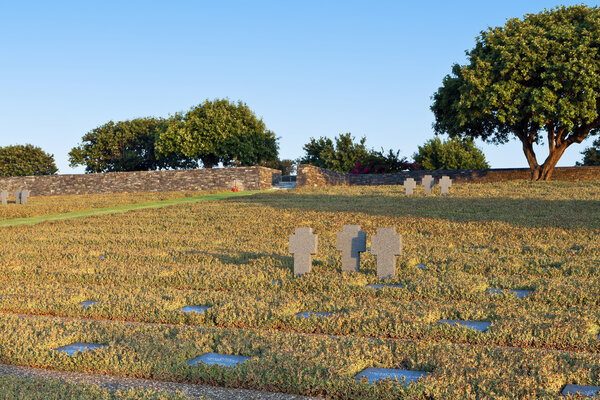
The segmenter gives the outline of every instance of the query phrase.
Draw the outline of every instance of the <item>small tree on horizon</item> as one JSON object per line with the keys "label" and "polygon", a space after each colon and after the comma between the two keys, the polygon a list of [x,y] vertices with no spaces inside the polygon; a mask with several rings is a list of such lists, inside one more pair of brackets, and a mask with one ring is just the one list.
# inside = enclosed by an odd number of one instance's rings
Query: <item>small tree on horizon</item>
{"label": "small tree on horizon", "polygon": [[443,142],[437,136],[427,141],[423,146],[418,146],[418,150],[413,156],[413,158],[420,168],[426,170],[443,170],[466,169],[488,169],[489,166],[482,151],[476,147],[473,139],[469,138],[464,139],[456,137]]}
{"label": "small tree on horizon", "polygon": [[11,145],[0,148],[0,176],[4,177],[21,176],[50,175],[56,174],[58,170],[55,164],[54,156],[45,152],[39,147],[28,144],[23,145]]}
{"label": "small tree on horizon", "polygon": [[587,148],[581,153],[584,157],[581,163],[577,161],[576,165],[591,166],[596,166],[600,165],[600,138],[597,138],[592,144],[591,146]]}

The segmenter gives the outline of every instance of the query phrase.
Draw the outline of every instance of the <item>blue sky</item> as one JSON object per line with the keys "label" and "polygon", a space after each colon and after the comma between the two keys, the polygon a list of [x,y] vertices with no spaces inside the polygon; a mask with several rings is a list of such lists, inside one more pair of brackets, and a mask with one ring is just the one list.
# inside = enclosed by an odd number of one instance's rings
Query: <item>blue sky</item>
{"label": "blue sky", "polygon": [[[400,149],[402,155],[410,157],[422,143],[433,136],[431,98],[454,62],[465,63],[465,50],[471,49],[479,32],[489,26],[503,25],[507,19],[561,5],[581,4],[580,0],[557,3],[533,0],[509,1],[289,1],[134,1],[20,2],[0,0],[0,145],[32,143],[55,155],[60,173],[83,172],[83,168],[71,169],[68,165],[68,150],[79,144],[83,134],[108,121],[148,116],[166,116],[190,108],[206,99],[225,98],[245,101],[280,138],[280,157],[296,158],[302,155],[302,146],[310,137],[329,136],[351,131],[356,138],[366,136],[369,147]],[[491,165],[498,168],[527,166],[518,141],[500,147],[479,143]],[[558,165],[569,166],[582,158],[580,153],[591,140],[569,148]],[[538,157],[546,155],[543,147]]]}

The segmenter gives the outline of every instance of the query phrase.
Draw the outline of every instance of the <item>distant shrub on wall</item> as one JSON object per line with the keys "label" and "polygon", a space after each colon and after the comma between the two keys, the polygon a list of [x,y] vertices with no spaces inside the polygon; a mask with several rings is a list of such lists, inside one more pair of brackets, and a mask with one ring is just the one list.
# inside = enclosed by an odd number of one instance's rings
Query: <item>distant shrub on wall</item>
{"label": "distant shrub on wall", "polygon": [[45,152],[40,148],[27,143],[26,145],[13,145],[4,147],[0,147],[0,176],[4,177],[19,176],[48,175],[56,174],[58,170],[55,164],[54,156]]}
{"label": "distant shrub on wall", "polygon": [[418,146],[418,152],[413,155],[415,162],[419,164],[421,169],[430,170],[474,169],[488,169],[489,166],[482,151],[475,146],[474,140],[470,138],[462,139],[458,137],[442,142],[438,136],[429,140],[422,146]]}

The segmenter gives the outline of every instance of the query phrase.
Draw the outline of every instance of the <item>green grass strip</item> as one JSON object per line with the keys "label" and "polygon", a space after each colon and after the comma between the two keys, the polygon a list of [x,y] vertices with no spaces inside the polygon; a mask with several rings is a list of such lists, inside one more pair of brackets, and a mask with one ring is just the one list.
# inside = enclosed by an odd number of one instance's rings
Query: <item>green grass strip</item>
{"label": "green grass strip", "polygon": [[261,192],[259,191],[245,191],[243,192],[235,192],[223,193],[199,196],[178,198],[165,200],[130,204],[122,205],[111,207],[78,211],[66,213],[36,216],[24,218],[20,218],[0,221],[0,227],[5,227],[23,225],[32,225],[44,222],[88,217],[89,216],[103,215],[127,212],[133,210],[153,208],[160,208],[172,205],[191,203],[202,201],[220,200],[235,197],[248,196]]}

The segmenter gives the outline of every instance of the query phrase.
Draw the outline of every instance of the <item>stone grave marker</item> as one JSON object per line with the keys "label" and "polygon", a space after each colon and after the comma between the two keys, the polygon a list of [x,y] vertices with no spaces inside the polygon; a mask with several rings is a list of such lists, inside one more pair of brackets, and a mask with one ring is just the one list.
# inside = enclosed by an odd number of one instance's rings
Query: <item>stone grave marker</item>
{"label": "stone grave marker", "polygon": [[360,253],[366,251],[366,240],[367,236],[366,232],[360,230],[360,225],[344,225],[342,231],[337,232],[337,250],[342,252],[342,271],[359,271],[360,263]]}
{"label": "stone grave marker", "polygon": [[20,189],[16,189],[13,194],[15,199],[15,203],[18,204],[20,204],[21,195],[21,191]]}
{"label": "stone grave marker", "polygon": [[424,188],[424,193],[427,194],[431,194],[435,182],[433,177],[431,176],[433,175],[426,175],[422,178],[421,182]]}
{"label": "stone grave marker", "polygon": [[401,235],[397,234],[394,227],[390,227],[388,228],[378,228],[376,234],[371,237],[371,253],[375,255],[377,259],[377,276],[380,278],[385,278],[395,276],[396,257],[402,253],[402,240]]}
{"label": "stone grave marker", "polygon": [[8,201],[8,191],[6,190],[2,190],[1,194],[0,192],[1,204],[3,205],[7,205]]}
{"label": "stone grave marker", "polygon": [[439,184],[439,185],[441,189],[441,193],[442,195],[450,193],[449,192],[449,190],[451,186],[451,181],[450,177],[446,176],[444,176],[440,179]]}
{"label": "stone grave marker", "polygon": [[416,186],[416,184],[413,178],[409,178],[405,180],[403,184],[405,190],[405,194],[408,195],[412,195],[413,193],[413,191]]}
{"label": "stone grave marker", "polygon": [[524,298],[529,296],[533,291],[534,290],[524,290],[502,289],[498,289],[490,288],[485,291],[491,295],[495,295],[500,294],[503,292],[509,292],[514,294],[518,298]]}
{"label": "stone grave marker", "polygon": [[208,306],[205,306],[189,305],[181,308],[175,311],[178,311],[186,313],[194,313],[201,314],[208,309],[212,307]]}
{"label": "stone grave marker", "polygon": [[87,300],[79,303],[77,304],[84,308],[88,308],[94,305],[94,304],[101,303],[101,301],[95,300]]}
{"label": "stone grave marker", "polygon": [[26,189],[21,192],[21,204],[26,204],[28,200],[29,195],[29,191]]}
{"label": "stone grave marker", "polygon": [[55,351],[59,352],[63,352],[71,356],[72,356],[80,352],[94,351],[98,349],[103,349],[108,347],[107,345],[103,345],[90,343],[75,343],[68,345],[57,348]]}
{"label": "stone grave marker", "polygon": [[188,364],[193,366],[201,363],[209,365],[217,365],[222,366],[228,368],[232,368],[238,364],[246,361],[249,357],[234,355],[230,355],[215,353],[207,353],[193,359],[188,362]]}
{"label": "stone grave marker", "polygon": [[304,227],[302,228],[296,228],[294,234],[290,235],[289,240],[289,252],[294,255],[294,275],[302,275],[311,271],[312,263],[312,258],[317,252],[318,235],[312,233],[312,228],[308,227]]}
{"label": "stone grave marker", "polygon": [[404,378],[405,380],[404,385],[407,386],[411,382],[415,381],[422,377],[426,377],[428,372],[407,370],[381,368],[369,367],[359,373],[355,377],[355,379],[360,380],[364,377],[366,377],[371,385],[376,382],[387,378],[392,379],[396,378],[400,381]]}
{"label": "stone grave marker", "polygon": [[591,386],[583,385],[567,384],[561,393],[564,396],[570,394],[574,395],[579,392],[582,396],[587,397],[592,397],[590,396],[596,397],[600,396],[600,386]]}
{"label": "stone grave marker", "polygon": [[405,287],[403,285],[395,284],[367,284],[366,287],[369,288],[375,289],[392,288],[401,288]]}
{"label": "stone grave marker", "polygon": [[441,319],[438,323],[445,324],[463,326],[468,328],[477,330],[481,332],[486,332],[492,322],[482,321],[471,321],[455,320]]}
{"label": "stone grave marker", "polygon": [[308,319],[312,316],[326,318],[332,317],[334,313],[324,312],[305,311],[297,314],[296,313],[296,317],[300,319]]}

